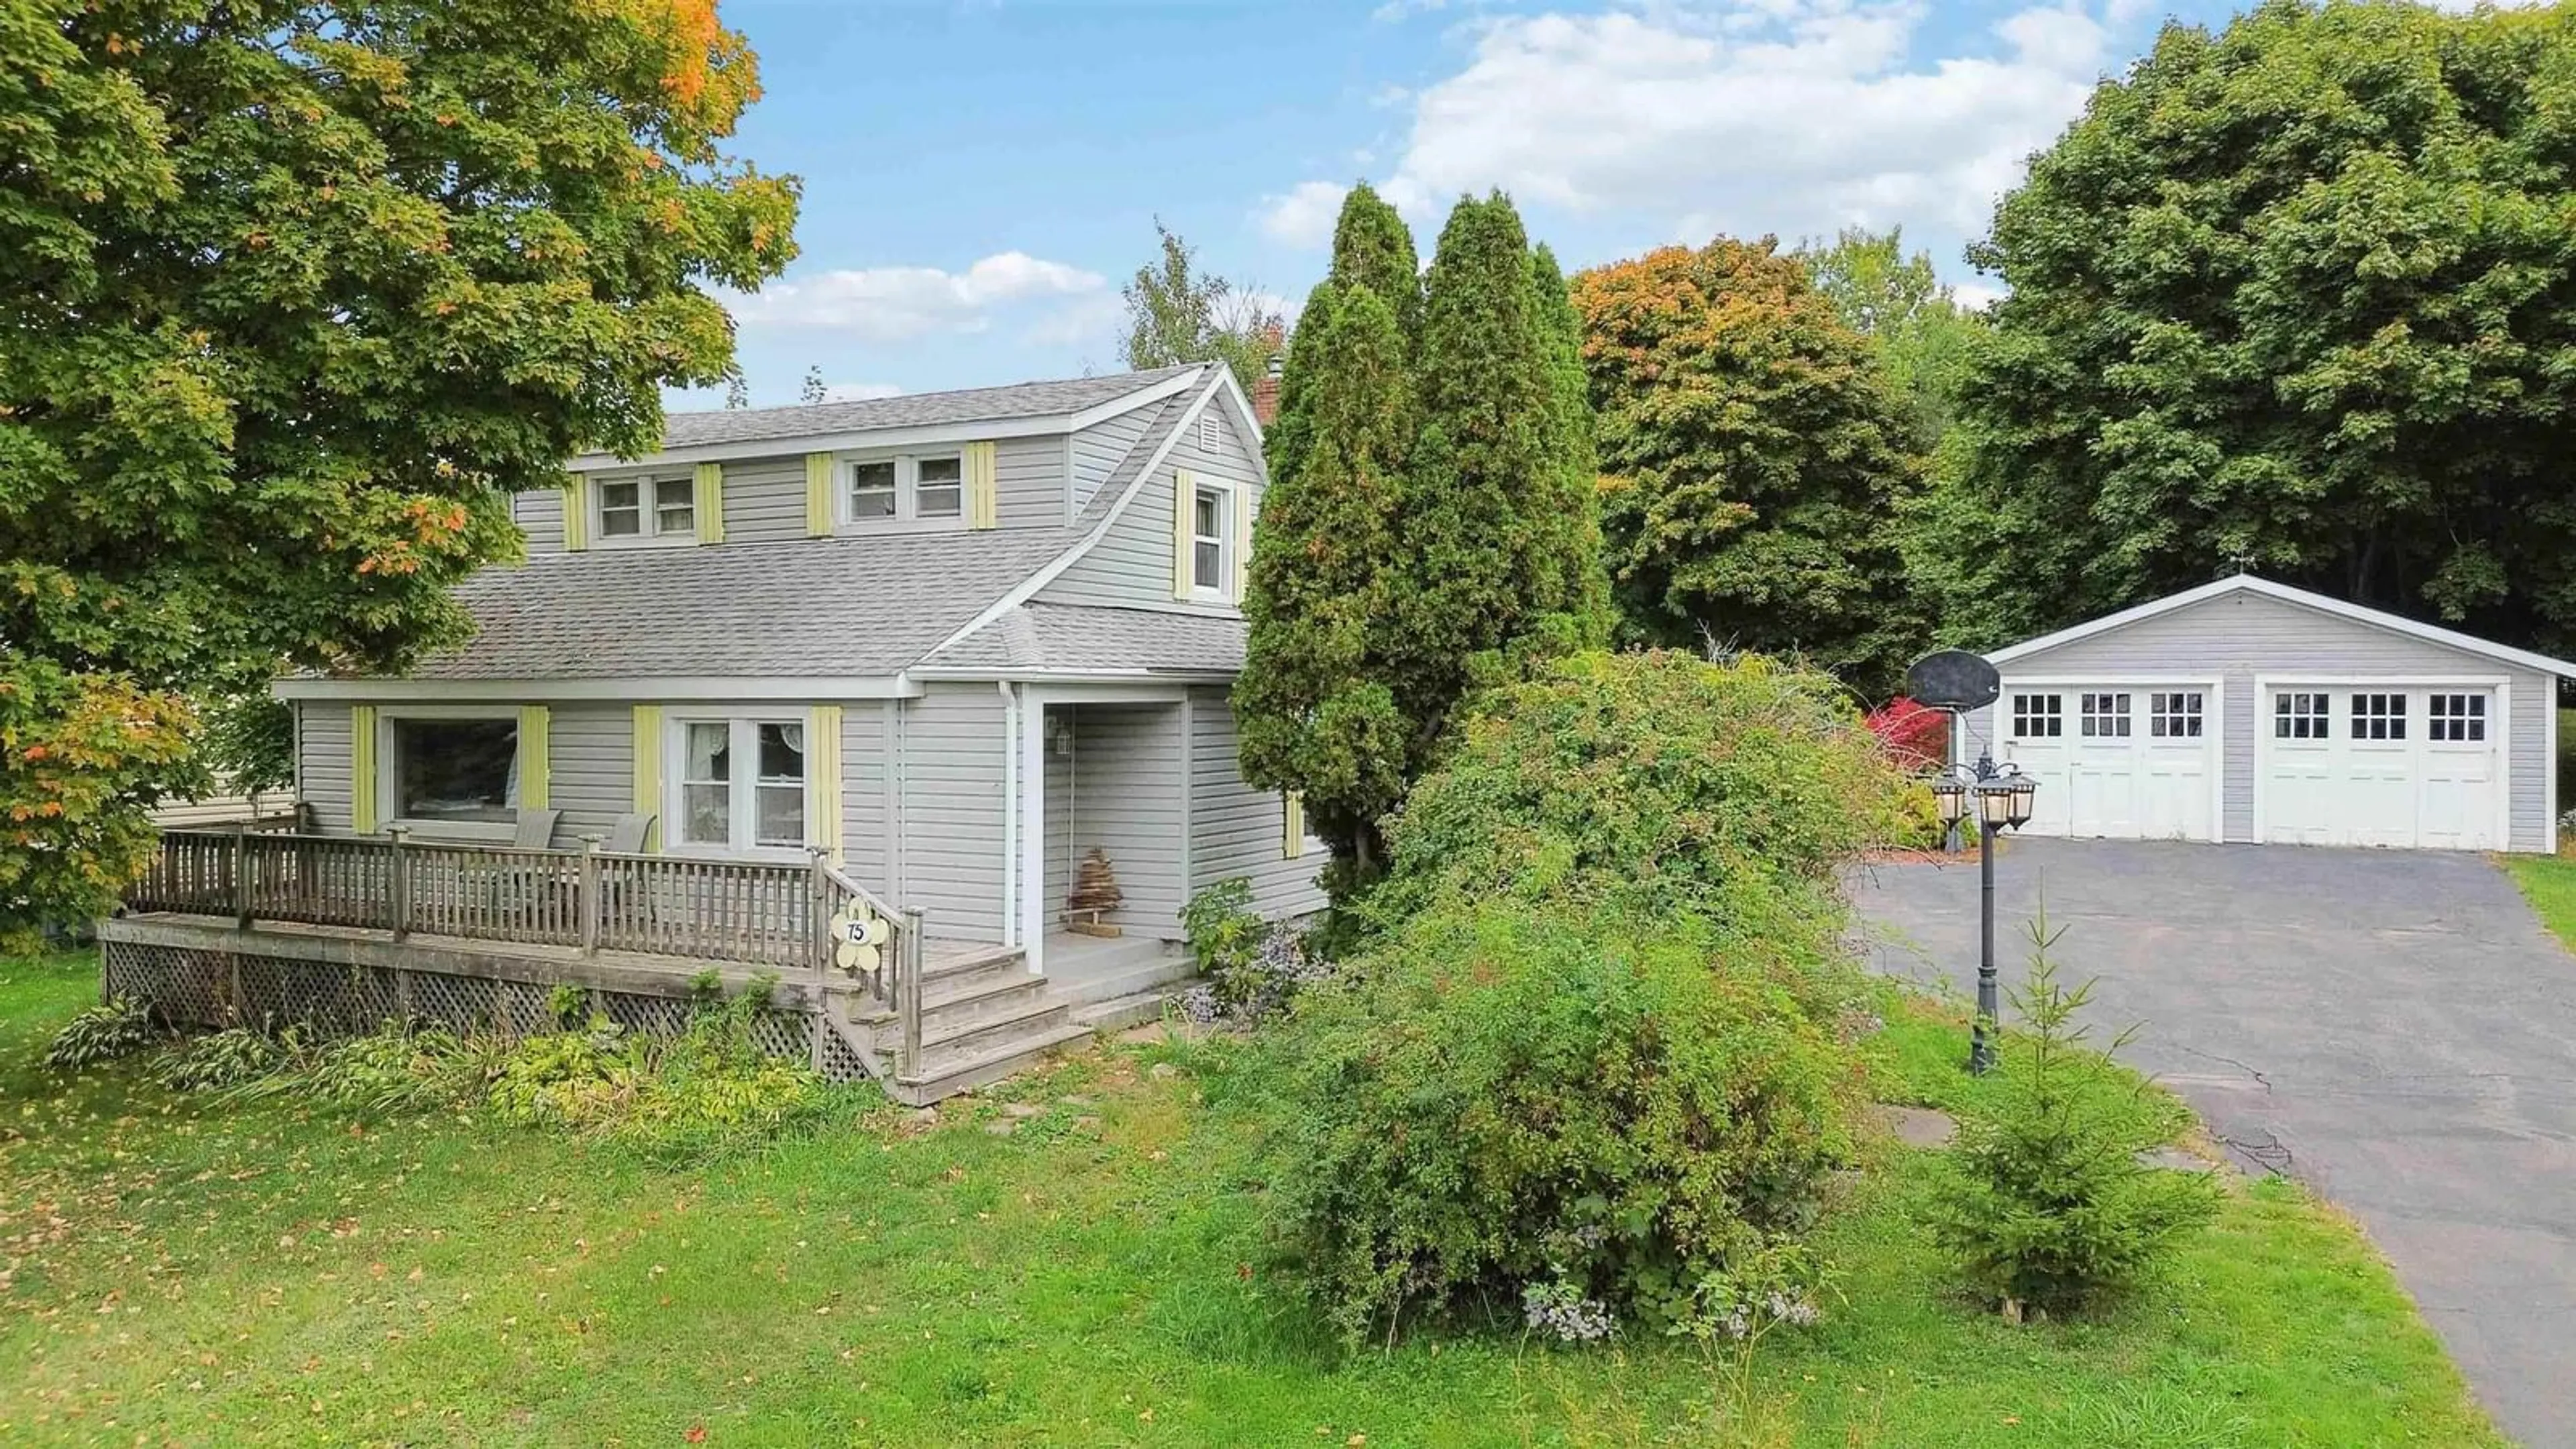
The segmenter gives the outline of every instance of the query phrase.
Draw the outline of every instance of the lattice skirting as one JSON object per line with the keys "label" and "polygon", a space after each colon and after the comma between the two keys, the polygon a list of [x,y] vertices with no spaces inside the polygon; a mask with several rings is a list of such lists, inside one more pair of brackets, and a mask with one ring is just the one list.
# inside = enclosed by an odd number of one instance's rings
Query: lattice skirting
{"label": "lattice skirting", "polygon": [[[401,967],[333,964],[214,949],[201,949],[111,939],[102,942],[107,993],[150,1003],[175,1024],[212,1028],[261,1023],[301,1023],[330,1034],[352,1035],[372,1030],[389,1020],[429,1023],[457,1030],[521,1036],[557,1029],[549,1004],[553,983],[479,977]],[[754,1023],[754,1041],[771,1056],[809,1062],[834,1081],[863,1081],[869,1074],[843,1038],[809,1011],[766,1011]],[[691,1006],[678,998],[589,987],[585,993],[595,1009],[629,1030],[675,1036],[686,1028]]]}

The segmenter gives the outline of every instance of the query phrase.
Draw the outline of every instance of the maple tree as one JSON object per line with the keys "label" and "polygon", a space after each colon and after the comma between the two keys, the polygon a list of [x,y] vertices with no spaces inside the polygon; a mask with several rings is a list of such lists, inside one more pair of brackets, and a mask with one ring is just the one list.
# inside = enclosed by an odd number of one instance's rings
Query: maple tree
{"label": "maple tree", "polygon": [[586,448],[642,453],[659,440],[662,387],[716,383],[732,362],[731,323],[702,284],[753,289],[791,259],[798,186],[727,155],[723,143],[758,90],[754,56],[704,0],[526,0],[488,4],[27,0],[0,9],[0,317],[0,936],[101,906],[138,870],[151,841],[142,815],[162,791],[194,787],[192,699],[254,691],[278,668],[392,669],[467,632],[448,586],[520,547],[509,495],[558,483],[563,459]]}

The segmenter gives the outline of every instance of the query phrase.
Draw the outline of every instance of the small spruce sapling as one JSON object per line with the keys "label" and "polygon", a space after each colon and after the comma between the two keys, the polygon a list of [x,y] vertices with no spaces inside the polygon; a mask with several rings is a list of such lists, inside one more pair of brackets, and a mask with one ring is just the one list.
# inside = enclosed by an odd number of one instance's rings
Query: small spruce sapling
{"label": "small spruce sapling", "polygon": [[2093,983],[2063,987],[2052,952],[2063,931],[2049,928],[2044,910],[2027,928],[2032,946],[2027,983],[2008,994],[2028,1033],[2018,1049],[2007,1051],[1999,1101],[1990,1111],[1964,1118],[1928,1212],[1934,1238],[1960,1259],[1973,1283],[2000,1300],[2008,1317],[2031,1309],[2064,1311],[2140,1282],[2164,1262],[2184,1235],[2213,1218],[2221,1196],[2209,1174],[2148,1167],[2139,1157],[2170,1139],[2170,1120],[2155,1109],[2148,1084],[2112,1070],[2110,1059],[2135,1033],[2123,1032],[2098,1054],[2084,1046],[2090,1030],[2074,1020],[2091,999]]}

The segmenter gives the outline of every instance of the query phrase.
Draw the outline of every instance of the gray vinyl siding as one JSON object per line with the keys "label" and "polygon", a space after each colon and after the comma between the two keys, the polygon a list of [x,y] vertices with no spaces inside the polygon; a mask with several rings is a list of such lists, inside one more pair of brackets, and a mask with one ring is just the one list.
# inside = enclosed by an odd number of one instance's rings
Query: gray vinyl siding
{"label": "gray vinyl siding", "polygon": [[932,683],[920,697],[904,702],[901,810],[903,903],[926,911],[926,934],[951,940],[1000,941],[1003,909],[1005,722],[1002,698],[992,685]]}
{"label": "gray vinyl siding", "polygon": [[563,516],[565,493],[561,488],[540,488],[516,493],[512,499],[512,514],[526,538],[527,551],[531,554],[561,552],[564,543]]}
{"label": "gray vinyl siding", "polygon": [[[2491,659],[2261,594],[2236,593],[2193,604],[2012,661],[2002,668],[2007,691],[2016,678],[2083,679],[2119,684],[2125,676],[2221,681],[2222,835],[2229,841],[2252,841],[2256,730],[2260,725],[2255,677],[2498,677],[2510,681],[2509,752],[2511,849],[2546,850],[2550,804],[2546,796],[2548,733],[2556,681]],[[1968,760],[1997,740],[1995,709],[1970,714],[1962,747]]]}
{"label": "gray vinyl siding", "polygon": [[547,724],[549,805],[561,812],[551,844],[558,848],[576,848],[583,834],[608,835],[619,816],[633,811],[633,713],[629,704],[607,702],[551,705]]}
{"label": "gray vinyl siding", "polygon": [[1143,480],[1135,497],[1114,520],[1098,544],[1036,596],[1042,602],[1123,607],[1180,605],[1173,595],[1175,471],[1185,470],[1202,479],[1230,481],[1257,518],[1263,474],[1237,430],[1228,405],[1211,395],[1203,413],[1214,413],[1222,423],[1221,447],[1211,452],[1200,448],[1197,418],[1184,419],[1178,440],[1163,461]]}
{"label": "gray vinyl siding", "polygon": [[314,828],[326,833],[345,834],[351,829],[352,783],[351,709],[346,704],[305,700],[295,705],[297,723],[295,768],[297,796],[309,809]]}
{"label": "gray vinyl siding", "polygon": [[1062,527],[1067,522],[1066,493],[1067,454],[1065,437],[1059,434],[996,440],[995,447],[996,517],[999,528]]}
{"label": "gray vinyl siding", "polygon": [[[1097,847],[1108,857],[1124,897],[1120,908],[1106,917],[1132,936],[1180,940],[1178,913],[1187,895],[1182,885],[1185,851],[1180,707],[1176,704],[1083,704],[1074,710],[1074,750],[1063,793],[1050,795],[1047,813],[1067,815],[1070,828],[1063,855],[1076,862]],[[1051,913],[1059,915],[1072,878],[1068,867],[1061,890],[1053,884],[1058,862],[1050,858]]]}
{"label": "gray vinyl siding", "polygon": [[755,543],[799,540],[807,537],[805,464],[802,454],[726,462],[724,466],[723,505],[727,543]]}
{"label": "gray vinyl siding", "polygon": [[1251,882],[1255,909],[1271,918],[1301,916],[1321,910],[1326,902],[1314,879],[1328,859],[1320,845],[1310,842],[1304,854],[1293,858],[1283,854],[1284,800],[1275,793],[1256,790],[1241,779],[1237,760],[1234,724],[1225,689],[1201,686],[1190,690],[1192,794],[1190,828],[1192,892],[1238,875]]}
{"label": "gray vinyl siding", "polygon": [[1141,437],[1162,406],[1160,400],[1075,432],[1070,439],[1072,462],[1072,507],[1077,511],[1089,504],[1101,486]]}
{"label": "gray vinyl siding", "polygon": [[845,868],[861,883],[892,899],[896,891],[888,868],[886,715],[892,704],[886,701],[857,701],[843,705],[841,810]]}

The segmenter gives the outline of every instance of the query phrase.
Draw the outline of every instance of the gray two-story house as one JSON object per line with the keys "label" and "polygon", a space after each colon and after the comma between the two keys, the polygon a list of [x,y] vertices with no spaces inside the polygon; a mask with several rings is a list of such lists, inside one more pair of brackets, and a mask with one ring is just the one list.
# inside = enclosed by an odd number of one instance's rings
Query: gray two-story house
{"label": "gray two-story house", "polygon": [[[315,861],[332,837],[519,852],[605,850],[639,880],[646,858],[803,866],[819,855],[871,901],[918,913],[933,958],[1040,981],[1083,962],[1132,986],[1180,936],[1179,910],[1196,889],[1245,876],[1265,914],[1314,911],[1323,849],[1308,839],[1296,802],[1241,779],[1227,691],[1244,657],[1243,578],[1266,473],[1253,405],[1223,365],[1207,365],[879,400],[674,415],[654,456],[575,458],[562,489],[518,498],[527,561],[483,571],[461,588],[477,637],[401,677],[284,679],[276,689],[293,706],[297,783]],[[737,876],[654,876],[660,916],[685,889],[710,921],[763,915],[709,894],[767,889]],[[617,940],[615,869],[583,941]],[[308,918],[317,865],[302,861],[293,893],[255,881]],[[489,916],[491,895],[449,882],[436,888]],[[1009,1042],[990,1030],[949,1053],[958,1062]],[[569,919],[526,927],[532,940],[571,940]],[[575,908],[526,891],[525,917]]]}

